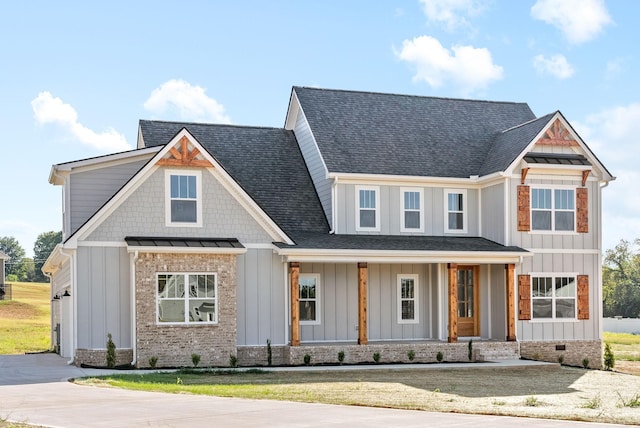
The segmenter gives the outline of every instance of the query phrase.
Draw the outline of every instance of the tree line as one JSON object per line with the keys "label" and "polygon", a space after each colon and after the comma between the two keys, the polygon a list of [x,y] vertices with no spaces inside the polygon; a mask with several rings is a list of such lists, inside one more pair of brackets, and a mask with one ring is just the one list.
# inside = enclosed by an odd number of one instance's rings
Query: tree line
{"label": "tree line", "polygon": [[40,271],[43,265],[57,244],[62,241],[62,231],[57,232],[52,231],[39,234],[34,245],[34,258],[25,257],[25,250],[14,237],[4,237],[0,238],[0,250],[8,256],[10,260],[5,260],[5,272],[6,276],[5,280],[8,282],[16,281],[21,282],[47,282],[50,280]]}

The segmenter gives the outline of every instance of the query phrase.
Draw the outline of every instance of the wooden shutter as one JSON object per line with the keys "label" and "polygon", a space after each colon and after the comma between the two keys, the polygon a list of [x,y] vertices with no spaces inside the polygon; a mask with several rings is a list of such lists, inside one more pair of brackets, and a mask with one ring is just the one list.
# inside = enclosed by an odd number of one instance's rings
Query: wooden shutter
{"label": "wooden shutter", "polygon": [[518,231],[530,231],[530,187],[526,185],[519,185],[517,189],[518,229]]}
{"label": "wooden shutter", "polygon": [[583,187],[576,189],[576,217],[577,227],[576,229],[578,233],[588,233],[589,229],[588,224],[588,189]]}
{"label": "wooden shutter", "polygon": [[577,280],[577,295],[578,317],[579,320],[585,320],[589,319],[589,279],[588,275],[578,275]]}
{"label": "wooden shutter", "polygon": [[531,320],[531,279],[530,275],[518,275],[518,320]]}

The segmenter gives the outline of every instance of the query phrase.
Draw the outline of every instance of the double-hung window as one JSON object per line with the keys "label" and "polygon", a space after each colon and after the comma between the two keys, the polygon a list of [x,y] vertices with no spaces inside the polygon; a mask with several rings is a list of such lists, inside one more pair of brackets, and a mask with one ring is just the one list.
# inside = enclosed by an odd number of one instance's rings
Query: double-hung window
{"label": "double-hung window", "polygon": [[419,322],[418,311],[418,296],[419,288],[418,275],[414,274],[399,274],[397,277],[397,302],[398,324],[406,324],[417,323]]}
{"label": "double-hung window", "polygon": [[575,189],[567,189],[531,188],[531,230],[549,231],[570,232],[575,231]]}
{"label": "double-hung window", "polygon": [[401,229],[402,232],[422,232],[424,229],[422,220],[423,216],[423,193],[422,189],[406,188],[401,188],[401,195],[402,198],[401,203],[402,208]]}
{"label": "double-hung window", "polygon": [[158,273],[156,286],[157,306],[157,322],[162,323],[207,323],[214,324],[218,322],[217,277],[216,273]]}
{"label": "double-hung window", "polygon": [[380,229],[379,187],[361,186],[356,186],[356,231],[379,231]]}
{"label": "double-hung window", "polygon": [[320,324],[319,310],[320,274],[300,274],[299,279],[299,308],[300,324]]}
{"label": "double-hung window", "polygon": [[576,319],[576,275],[572,274],[566,274],[550,275],[542,274],[538,276],[532,275],[531,279],[532,301],[532,319]]}
{"label": "double-hung window", "polygon": [[466,233],[467,229],[467,202],[466,198],[467,198],[466,190],[445,190],[445,232],[452,233]]}
{"label": "double-hung window", "polygon": [[166,191],[167,197],[166,208],[167,226],[202,226],[201,175],[199,171],[178,171],[166,170]]}

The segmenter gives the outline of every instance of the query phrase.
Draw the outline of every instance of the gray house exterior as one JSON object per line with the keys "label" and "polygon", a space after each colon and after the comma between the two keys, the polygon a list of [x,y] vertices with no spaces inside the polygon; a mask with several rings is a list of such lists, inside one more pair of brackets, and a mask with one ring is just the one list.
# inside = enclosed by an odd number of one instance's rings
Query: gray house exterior
{"label": "gray house exterior", "polygon": [[599,368],[602,354],[601,269],[601,191],[613,178],[559,111],[537,118],[526,104],[293,87],[283,129],[141,120],[136,150],[54,165],[49,180],[63,188],[63,240],[42,269],[52,278],[52,315],[60,330],[59,352],[76,364],[104,365],[107,333],[117,345],[119,363],[145,367],[152,356],[164,367],[190,365],[193,352],[201,355],[203,365],[226,366],[232,354],[243,365],[302,364],[306,353],[317,363],[337,363],[340,350],[346,363],[371,362],[373,353],[380,353],[381,361],[435,361],[439,352],[447,361],[467,361],[472,340],[472,359],[531,358],[580,365],[584,357]]}

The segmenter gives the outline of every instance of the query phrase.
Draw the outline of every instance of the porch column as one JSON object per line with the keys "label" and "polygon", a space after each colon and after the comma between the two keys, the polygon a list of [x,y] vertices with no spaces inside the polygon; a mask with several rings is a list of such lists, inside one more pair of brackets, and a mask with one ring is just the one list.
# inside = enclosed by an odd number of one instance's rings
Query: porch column
{"label": "porch column", "polygon": [[506,278],[506,295],[507,303],[506,307],[507,325],[507,334],[506,341],[516,341],[515,322],[514,283],[515,275],[514,276],[515,268],[515,264],[505,264]]}
{"label": "porch column", "polygon": [[300,344],[299,302],[299,262],[289,262],[290,277],[291,299],[291,346],[299,346]]}
{"label": "porch column", "polygon": [[359,262],[358,265],[358,344],[365,345],[368,343],[367,332],[367,262]]}
{"label": "porch column", "polygon": [[457,311],[458,302],[457,295],[457,263],[448,263],[448,320],[449,324],[448,329],[448,342],[453,343],[458,341],[457,318],[458,320]]}

